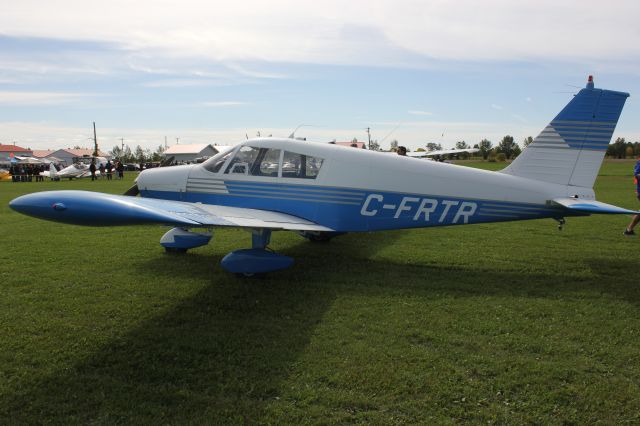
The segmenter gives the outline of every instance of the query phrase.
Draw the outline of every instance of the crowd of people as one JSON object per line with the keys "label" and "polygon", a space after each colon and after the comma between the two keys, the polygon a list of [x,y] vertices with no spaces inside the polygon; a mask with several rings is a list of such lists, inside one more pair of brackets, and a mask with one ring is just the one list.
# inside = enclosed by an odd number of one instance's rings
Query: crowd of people
{"label": "crowd of people", "polygon": [[9,172],[12,177],[12,182],[32,182],[34,178],[36,182],[43,181],[44,177],[39,173],[45,172],[48,168],[43,164],[12,164],[9,168]]}
{"label": "crowd of people", "polygon": [[[49,176],[48,172],[50,167],[56,167],[56,173],[65,167],[61,164],[57,166],[52,163],[48,165],[42,164],[28,164],[12,163],[8,169],[12,182],[37,182],[44,181],[45,176]],[[125,165],[117,159],[113,163],[109,160],[105,163],[96,164],[94,159],[89,166],[79,163],[74,164],[78,170],[87,170],[88,174],[81,176],[71,174],[57,177],[57,179],[67,177],[71,178],[89,176],[94,180],[104,177],[108,180],[112,180],[115,173],[117,179],[124,179]]]}

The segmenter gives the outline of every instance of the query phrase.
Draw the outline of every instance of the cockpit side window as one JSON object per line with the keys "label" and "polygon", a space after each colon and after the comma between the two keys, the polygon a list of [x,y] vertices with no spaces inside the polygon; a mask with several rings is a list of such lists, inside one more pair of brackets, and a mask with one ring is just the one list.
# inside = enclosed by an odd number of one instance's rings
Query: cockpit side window
{"label": "cockpit side window", "polygon": [[203,167],[210,172],[214,173],[218,173],[229,158],[233,154],[233,149],[227,153],[221,156],[215,156],[203,163]]}
{"label": "cockpit side window", "polygon": [[259,176],[278,177],[281,150],[277,149],[272,149],[262,148],[250,170],[250,174],[254,176]]}
{"label": "cockpit side window", "polygon": [[248,175],[251,167],[257,158],[260,151],[260,149],[255,147],[247,146],[242,146],[237,152],[225,170],[225,174],[239,174]]}
{"label": "cockpit side window", "polygon": [[283,156],[282,173],[282,177],[289,178],[316,179],[318,175],[323,162],[323,159],[316,157],[285,151]]}

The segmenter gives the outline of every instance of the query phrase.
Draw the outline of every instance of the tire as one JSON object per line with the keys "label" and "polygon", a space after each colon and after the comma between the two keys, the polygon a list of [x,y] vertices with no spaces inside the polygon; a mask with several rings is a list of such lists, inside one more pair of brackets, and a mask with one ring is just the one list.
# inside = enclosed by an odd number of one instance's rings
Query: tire
{"label": "tire", "polygon": [[171,254],[185,254],[187,251],[188,250],[184,248],[166,247],[165,248],[165,252]]}
{"label": "tire", "polygon": [[328,242],[335,237],[345,233],[339,232],[332,232],[310,231],[300,231],[299,233],[302,237],[307,239],[312,242]]}

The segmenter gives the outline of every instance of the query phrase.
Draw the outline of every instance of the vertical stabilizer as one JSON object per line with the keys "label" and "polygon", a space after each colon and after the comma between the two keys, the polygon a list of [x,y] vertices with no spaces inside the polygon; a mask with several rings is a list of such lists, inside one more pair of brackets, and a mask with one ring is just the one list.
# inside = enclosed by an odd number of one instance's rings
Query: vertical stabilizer
{"label": "vertical stabilizer", "polygon": [[513,175],[558,184],[592,188],[627,97],[628,93],[594,88],[593,79],[590,75],[586,88],[581,90],[519,156],[501,172]]}

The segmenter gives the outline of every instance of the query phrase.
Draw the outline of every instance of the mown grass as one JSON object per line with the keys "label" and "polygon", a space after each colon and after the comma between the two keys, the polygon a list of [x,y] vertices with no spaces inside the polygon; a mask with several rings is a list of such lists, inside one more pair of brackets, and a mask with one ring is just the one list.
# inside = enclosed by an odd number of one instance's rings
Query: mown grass
{"label": "mown grass", "polygon": [[[346,235],[326,244],[312,244],[291,233],[275,233],[271,247],[296,259],[295,267],[260,280],[242,280],[222,271],[217,263],[228,251],[249,245],[249,235],[239,230],[218,230],[211,244],[182,256],[166,256],[157,242],[166,229],[158,227],[88,228],[63,225],[31,219],[8,210],[7,201],[21,194],[46,189],[92,189],[120,194],[131,184],[132,175],[124,182],[0,183],[0,216],[4,245],[0,255],[0,423],[111,424],[369,423],[378,424],[429,423],[474,423],[615,424],[640,422],[640,291],[637,282],[638,240],[621,237],[628,216],[571,217],[561,233],[552,220]],[[599,200],[631,208],[637,207],[630,178],[631,162],[606,162],[596,187]],[[495,167],[495,163],[465,163],[476,166]]]}

